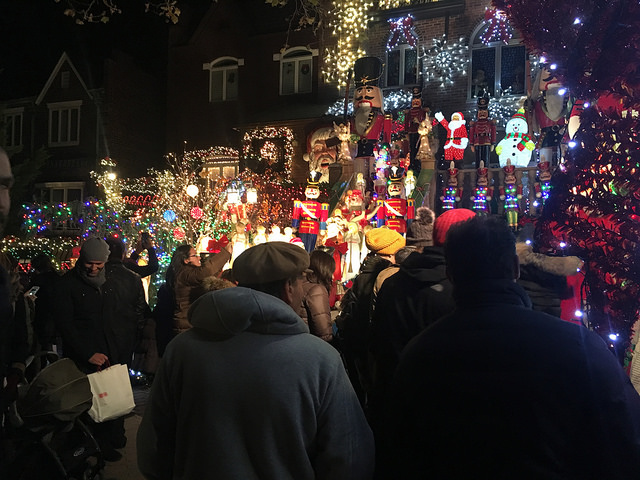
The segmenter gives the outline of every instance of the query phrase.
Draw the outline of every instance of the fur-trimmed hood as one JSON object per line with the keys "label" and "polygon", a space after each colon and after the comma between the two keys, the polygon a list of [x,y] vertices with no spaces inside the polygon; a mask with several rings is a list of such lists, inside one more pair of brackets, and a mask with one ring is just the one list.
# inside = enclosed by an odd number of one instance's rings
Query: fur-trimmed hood
{"label": "fur-trimmed hood", "polygon": [[539,253],[534,252],[532,246],[523,242],[518,242],[516,245],[516,251],[521,265],[532,265],[547,273],[563,276],[570,276],[575,274],[582,266],[584,262],[580,258],[575,256],[559,257],[554,257]]}

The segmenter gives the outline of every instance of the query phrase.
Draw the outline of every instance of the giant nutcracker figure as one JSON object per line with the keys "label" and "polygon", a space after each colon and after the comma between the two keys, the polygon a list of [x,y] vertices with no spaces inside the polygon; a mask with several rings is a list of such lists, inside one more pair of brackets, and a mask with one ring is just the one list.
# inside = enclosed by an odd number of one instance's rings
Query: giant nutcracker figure
{"label": "giant nutcracker figure", "polygon": [[306,200],[301,201],[299,200],[294,201],[294,207],[292,217],[292,227],[297,230],[298,236],[302,239],[305,249],[309,252],[313,251],[316,247],[318,233],[326,233],[326,224],[328,217],[329,203],[321,203],[316,200],[320,194],[317,177],[317,172],[311,172],[305,191]]}
{"label": "giant nutcracker figure", "polygon": [[494,120],[489,118],[489,97],[479,97],[477,103],[477,119],[471,122],[469,135],[471,148],[471,151],[475,153],[476,160],[475,161],[476,169],[480,168],[481,161],[486,165],[490,165],[490,153],[494,150],[496,142],[496,124]]}
{"label": "giant nutcracker figure", "polygon": [[507,164],[503,167],[504,175],[505,173],[503,184],[500,188],[500,200],[504,201],[504,209],[508,225],[513,229],[517,229],[518,223],[519,205],[519,201],[522,197],[522,186],[517,184],[517,180],[515,174],[515,167],[511,164],[510,160],[507,160]]}
{"label": "giant nutcracker figure", "polygon": [[411,107],[405,113],[405,117],[404,132],[408,135],[410,156],[409,168],[414,171],[415,175],[418,176],[421,169],[421,161],[417,157],[419,143],[420,139],[419,126],[425,119],[427,115],[427,110],[422,105],[422,88],[415,86],[412,90],[412,96]]}
{"label": "giant nutcracker figure", "polygon": [[354,169],[356,173],[363,173],[365,178],[370,178],[369,165],[374,154],[374,149],[379,142],[390,143],[392,128],[392,116],[384,114],[382,90],[378,86],[383,70],[383,65],[380,59],[376,57],[363,57],[356,60],[354,67],[354,78],[355,88],[353,100],[354,115],[351,120],[351,132],[357,134],[359,138],[356,157],[354,161]]}
{"label": "giant nutcracker figure", "polygon": [[460,168],[464,156],[464,152],[469,142],[467,131],[463,114],[460,112],[456,112],[451,115],[451,120],[447,121],[441,112],[437,112],[434,116],[439,123],[447,130],[447,138],[444,147],[444,158],[446,162],[456,161],[456,167]]}
{"label": "giant nutcracker figure", "polygon": [[377,200],[378,211],[377,212],[377,227],[385,226],[402,234],[407,233],[407,226],[411,224],[415,216],[414,200],[402,198],[404,191],[404,187],[402,179],[404,175],[404,171],[398,172],[392,169],[389,179],[387,190],[388,199],[384,200]]}

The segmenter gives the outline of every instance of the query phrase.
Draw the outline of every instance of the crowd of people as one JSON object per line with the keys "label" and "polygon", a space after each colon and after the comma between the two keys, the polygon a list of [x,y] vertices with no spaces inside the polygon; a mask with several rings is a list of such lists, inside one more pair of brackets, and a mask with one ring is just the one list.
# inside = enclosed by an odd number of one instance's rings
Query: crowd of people
{"label": "crowd of people", "polygon": [[[320,249],[310,252],[292,243],[273,241],[250,247],[234,259],[232,268],[224,270],[232,255],[231,245],[203,257],[190,245],[176,247],[152,312],[140,279],[159,270],[152,237],[140,235],[130,256],[121,238],[85,239],[74,267],[61,276],[46,255],[33,258],[31,283],[23,286],[9,255],[0,255],[0,281],[2,412],[16,399],[18,383],[25,377],[27,355],[56,347],[85,373],[116,363],[131,365],[142,341],[151,342],[160,361],[148,370],[155,374],[136,442],[139,470],[148,479],[237,478],[284,479],[540,478],[551,479],[633,479],[640,469],[640,398],[619,363],[599,336],[582,325],[560,320],[560,303],[568,296],[566,278],[582,265],[579,259],[565,256],[561,262],[522,246],[502,218],[479,216],[469,209],[451,209],[440,215],[422,211],[423,224],[404,236],[388,228],[369,229],[364,237],[369,253],[349,288],[332,309],[335,263],[332,252]],[[89,425],[107,461],[118,461],[127,442],[122,418]],[[0,150],[0,220],[6,218],[11,175],[6,155]],[[146,249],[147,265],[138,265],[138,257]]]}

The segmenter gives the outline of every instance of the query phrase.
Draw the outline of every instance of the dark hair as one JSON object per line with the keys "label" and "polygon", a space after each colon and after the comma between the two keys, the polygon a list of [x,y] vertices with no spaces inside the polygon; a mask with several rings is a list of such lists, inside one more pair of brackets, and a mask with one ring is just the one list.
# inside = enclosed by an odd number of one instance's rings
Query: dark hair
{"label": "dark hair", "polygon": [[188,260],[190,251],[193,247],[187,244],[188,245],[182,245],[176,248],[173,253],[170,264],[166,272],[165,278],[166,282],[173,291],[174,288],[175,280],[178,274],[185,266],[185,260]]}
{"label": "dark hair", "polygon": [[264,293],[271,295],[277,298],[281,298],[282,296],[283,289],[287,283],[293,284],[299,277],[302,274],[291,277],[287,279],[277,280],[272,282],[257,284],[240,284],[240,286],[263,292]]}
{"label": "dark hair", "polygon": [[335,269],[335,260],[330,254],[322,250],[315,250],[310,253],[310,263],[309,268],[314,272],[309,275],[309,279],[323,285],[327,290],[330,293],[333,281],[333,277]]}
{"label": "dark hair", "polygon": [[115,259],[122,260],[124,257],[125,251],[125,247],[123,241],[119,238],[113,237],[109,237],[105,240],[108,245],[110,252],[109,256],[109,260]]}
{"label": "dark hair", "polygon": [[405,261],[411,254],[418,251],[417,247],[414,245],[409,245],[399,249],[395,254],[395,263],[399,265]]}
{"label": "dark hair", "polygon": [[44,253],[39,253],[31,259],[31,267],[38,272],[42,272],[55,271],[55,268],[52,260],[50,256]]}
{"label": "dark hair", "polygon": [[237,284],[237,282],[234,277],[232,268],[227,268],[220,273],[220,278],[223,279],[227,280],[235,284]]}
{"label": "dark hair", "polygon": [[444,248],[448,272],[454,284],[472,284],[481,282],[488,279],[515,279],[517,274],[515,270],[516,261],[515,236],[502,218],[477,216],[467,220],[453,225],[448,232]]}

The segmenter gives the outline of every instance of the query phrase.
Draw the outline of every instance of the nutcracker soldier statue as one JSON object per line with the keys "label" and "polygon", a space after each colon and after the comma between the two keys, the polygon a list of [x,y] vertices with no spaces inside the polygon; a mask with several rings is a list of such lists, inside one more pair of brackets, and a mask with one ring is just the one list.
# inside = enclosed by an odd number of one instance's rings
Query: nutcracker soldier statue
{"label": "nutcracker soldier statue", "polygon": [[540,161],[538,165],[538,181],[535,185],[535,194],[536,198],[541,198],[542,206],[548,198],[551,187],[550,182],[551,179],[550,164],[548,161]]}
{"label": "nutcracker soldier statue", "polygon": [[477,119],[471,122],[469,135],[470,139],[471,151],[475,153],[475,161],[476,169],[480,168],[481,161],[486,165],[490,165],[490,153],[494,150],[496,142],[496,124],[494,120],[489,118],[489,97],[479,97],[477,103]]}
{"label": "nutcracker soldier statue", "polygon": [[511,164],[510,160],[507,160],[507,164],[503,167],[504,175],[505,173],[503,184],[500,188],[500,200],[504,201],[504,209],[508,225],[515,231],[518,225],[519,205],[519,201],[522,197],[522,186],[517,184],[517,180],[515,174],[515,167]]}
{"label": "nutcracker soldier statue", "polygon": [[420,138],[419,127],[422,121],[424,121],[427,115],[427,110],[422,105],[422,88],[415,86],[412,90],[411,108],[405,111],[405,117],[404,130],[408,137],[410,156],[409,168],[414,171],[414,175],[418,176],[421,169],[421,161],[417,157],[419,142]]}
{"label": "nutcracker soldier statue", "polygon": [[298,200],[294,201],[294,207],[292,217],[292,228],[297,229],[298,237],[302,239],[305,249],[309,252],[313,251],[316,247],[318,233],[324,234],[326,231],[326,224],[328,217],[329,203],[321,203],[316,200],[320,196],[318,172],[312,171],[305,190],[306,199],[302,201]]}
{"label": "nutcracker soldier statue", "polygon": [[488,170],[485,166],[482,160],[480,162],[480,166],[477,170],[476,186],[474,190],[472,210],[474,210],[477,215],[488,215],[490,212],[489,202],[491,201],[493,194],[493,187],[489,187],[488,176]]}
{"label": "nutcracker soldier statue", "polygon": [[363,57],[356,60],[354,67],[354,78],[355,88],[353,100],[354,113],[351,122],[351,132],[356,134],[359,138],[354,166],[355,173],[363,173],[366,179],[370,179],[370,164],[374,155],[374,150],[379,142],[389,143],[391,138],[392,124],[392,116],[384,114],[382,90],[377,86],[383,72],[383,65],[380,59],[376,57]]}
{"label": "nutcracker soldier statue", "polygon": [[406,234],[408,225],[410,225],[415,216],[414,200],[402,198],[404,191],[403,179],[404,171],[398,172],[392,169],[389,179],[387,189],[388,198],[385,200],[379,199],[377,202],[378,209],[377,214],[377,227],[385,226],[402,234]]}
{"label": "nutcracker soldier statue", "polygon": [[447,171],[448,175],[447,185],[443,188],[443,192],[439,199],[442,201],[442,209],[447,210],[456,208],[456,202],[461,201],[462,192],[462,188],[458,186],[458,170],[455,166],[455,161],[450,161],[450,167]]}

